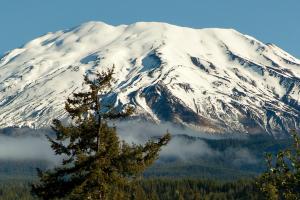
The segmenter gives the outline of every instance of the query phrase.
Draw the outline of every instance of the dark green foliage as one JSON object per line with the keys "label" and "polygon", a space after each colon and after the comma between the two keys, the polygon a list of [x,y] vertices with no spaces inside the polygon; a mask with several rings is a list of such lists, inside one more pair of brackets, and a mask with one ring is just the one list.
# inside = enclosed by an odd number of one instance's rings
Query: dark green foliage
{"label": "dark green foliage", "polygon": [[37,200],[37,198],[35,198],[31,195],[30,190],[30,183],[29,181],[19,180],[11,180],[9,181],[1,181],[0,184],[0,199],[3,200]]}
{"label": "dark green foliage", "polygon": [[149,169],[145,171],[144,176],[148,178],[155,178],[153,177],[162,178],[200,178],[204,179],[223,180],[229,181],[248,178],[256,177],[258,173],[247,170],[243,171],[237,167],[233,168],[228,167],[222,163],[209,162],[203,159],[203,164],[200,159],[193,163],[191,162],[183,162],[177,161],[179,162],[165,163],[156,163],[149,168]]}
{"label": "dark green foliage", "polygon": [[[136,200],[174,200],[178,199],[191,200],[209,200],[213,199],[220,200],[260,200],[262,199],[253,180],[242,180],[230,182],[223,182],[210,180],[190,179],[145,179],[140,181],[139,181],[127,188],[123,191],[119,190],[109,194],[109,199],[114,200],[114,199],[121,200],[125,199]],[[30,188],[28,182],[22,181],[24,182],[10,182],[0,183],[0,200],[33,200],[37,199],[30,195]]]}
{"label": "dark green foliage", "polygon": [[296,200],[300,199],[300,139],[295,132],[293,133],[294,143],[293,148],[284,150],[281,151],[274,156],[271,154],[267,154],[266,159],[268,167],[268,170],[259,177],[257,181],[257,185],[259,186],[262,193],[264,193],[265,199],[278,200],[276,199]]}
{"label": "dark green foliage", "polygon": [[[213,199],[228,200],[226,199],[235,200],[237,199],[242,200],[259,200],[260,198],[257,188],[252,180],[242,180],[230,182],[223,182],[210,180],[190,179],[151,179],[140,182],[140,185],[143,189],[147,197],[146,199],[150,199],[167,200],[171,199],[198,200],[209,200]],[[155,198],[152,197],[155,196]]]}
{"label": "dark green foliage", "polygon": [[113,70],[109,70],[106,72],[94,74],[96,78],[92,80],[85,76],[85,83],[90,89],[86,92],[74,93],[72,98],[68,98],[65,107],[73,121],[70,125],[65,125],[57,119],[53,121],[53,129],[56,134],[56,139],[49,138],[51,146],[55,153],[64,157],[62,165],[52,170],[43,171],[39,170],[38,175],[40,179],[40,183],[33,185],[32,192],[43,199],[56,199],[56,198],[105,200],[106,199],[125,199],[129,197],[127,191],[144,170],[158,158],[158,154],[162,146],[167,144],[171,136],[167,134],[156,141],[149,141],[143,145],[128,145],[124,141],[120,141],[115,128],[108,124],[108,120],[113,119],[118,119],[130,115],[133,111],[131,107],[126,108],[124,112],[118,112],[109,105],[105,105],[101,103],[101,97],[108,94],[110,92]]}

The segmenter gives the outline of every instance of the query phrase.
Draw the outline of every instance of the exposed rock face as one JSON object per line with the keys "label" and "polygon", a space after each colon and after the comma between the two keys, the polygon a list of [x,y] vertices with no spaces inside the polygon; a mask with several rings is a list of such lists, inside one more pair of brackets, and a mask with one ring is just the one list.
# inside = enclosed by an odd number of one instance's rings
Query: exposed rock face
{"label": "exposed rock face", "polygon": [[55,117],[62,118],[66,117],[63,102],[74,91],[82,89],[82,75],[93,71],[100,70],[116,65],[115,81],[112,93],[103,100],[114,102],[115,106],[121,109],[128,104],[134,105],[136,109],[135,116],[158,122],[163,121],[169,121],[193,127],[203,131],[222,133],[230,132],[247,133],[259,133],[264,132],[275,135],[287,134],[292,129],[299,129],[300,123],[300,61],[272,44],[265,44],[251,37],[230,29],[192,29],[161,23],[139,23],[114,27],[100,22],[90,22],[69,30],[49,33],[30,42],[21,48],[10,51],[0,60],[0,127],[21,126],[39,127],[48,126]]}

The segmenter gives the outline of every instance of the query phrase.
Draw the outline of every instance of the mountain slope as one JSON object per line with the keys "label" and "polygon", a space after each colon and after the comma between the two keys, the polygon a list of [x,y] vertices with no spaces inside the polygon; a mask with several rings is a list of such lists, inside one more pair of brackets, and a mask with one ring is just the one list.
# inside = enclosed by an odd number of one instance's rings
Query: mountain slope
{"label": "mountain slope", "polygon": [[112,92],[104,100],[114,102],[116,107],[121,108],[130,103],[136,107],[135,115],[158,122],[163,121],[170,121],[183,124],[207,132],[236,132],[247,133],[266,132],[274,135],[288,132],[290,128],[299,129],[300,121],[300,61],[273,44],[265,44],[251,37],[230,29],[193,29],[162,23],[141,22],[130,25],[112,26],[99,22],[89,22],[69,30],[50,33],[31,41],[22,47],[9,52],[0,60],[0,127],[21,126],[40,127],[49,125],[54,117],[64,118],[66,115],[63,108],[65,99],[74,91],[82,89],[82,75],[93,71],[108,68],[114,64],[116,68],[115,81]]}

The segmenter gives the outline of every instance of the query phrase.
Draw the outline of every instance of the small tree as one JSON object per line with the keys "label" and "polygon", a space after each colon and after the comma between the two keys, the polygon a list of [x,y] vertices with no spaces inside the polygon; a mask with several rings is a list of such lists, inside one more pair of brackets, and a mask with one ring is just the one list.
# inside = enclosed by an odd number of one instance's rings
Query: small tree
{"label": "small tree", "polygon": [[158,158],[158,154],[162,146],[167,144],[170,139],[170,135],[168,133],[156,141],[150,140],[143,145],[138,145],[134,144],[130,145],[119,139],[115,127],[108,124],[108,120],[113,119],[117,119],[128,116],[133,112],[132,108],[127,107],[124,112],[118,112],[109,105],[102,105],[101,98],[110,92],[113,73],[113,69],[105,72],[94,74],[95,78],[92,80],[86,75],[84,79],[85,84],[89,86],[89,90],[85,92],[74,93],[72,98],[68,98],[65,104],[65,108],[72,120],[71,124],[65,125],[59,120],[54,120],[52,127],[56,134],[56,139],[49,138],[52,148],[57,155],[62,155],[64,159],[61,166],[51,170],[44,171],[38,170],[38,174],[40,182],[32,186],[32,192],[43,199],[55,199],[59,198],[78,199],[97,199],[101,200],[110,199],[114,196],[125,200],[127,187],[150,165]]}
{"label": "small tree", "polygon": [[261,175],[258,179],[257,184],[261,191],[264,195],[266,199],[279,200],[283,199],[288,200],[296,200],[300,199],[300,139],[298,135],[297,137],[296,131],[292,133],[294,141],[293,144],[293,149],[288,149],[281,151],[274,157],[270,154],[267,154],[266,158],[268,167],[268,171]]}

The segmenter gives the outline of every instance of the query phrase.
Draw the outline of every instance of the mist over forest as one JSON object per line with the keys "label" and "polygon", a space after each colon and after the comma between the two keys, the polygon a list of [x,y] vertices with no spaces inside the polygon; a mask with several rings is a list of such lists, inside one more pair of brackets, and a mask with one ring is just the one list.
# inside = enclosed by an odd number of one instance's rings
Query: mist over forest
{"label": "mist over forest", "polygon": [[[120,138],[130,144],[142,144],[150,139],[154,139],[162,135],[168,131],[172,136],[170,143],[162,149],[159,158],[156,162],[145,174],[151,176],[189,176],[193,175],[204,176],[222,176],[228,171],[228,177],[235,173],[236,170],[241,172],[242,176],[254,175],[264,170],[264,152],[267,151],[275,152],[289,144],[288,140],[275,140],[267,136],[244,136],[231,134],[230,136],[205,134],[194,130],[168,123],[155,124],[147,122],[135,121],[120,121],[113,123],[116,125]],[[16,162],[24,168],[31,170],[36,167],[40,167],[42,162],[42,167],[49,168],[59,164],[62,159],[60,156],[54,154],[46,137],[46,135],[53,137],[54,133],[50,128],[40,129],[31,129],[27,128],[6,128],[0,130],[0,162],[10,166]],[[212,172],[211,174],[204,170],[210,168]],[[195,173],[187,172],[192,167]],[[13,168],[18,171],[17,167]]]}
{"label": "mist over forest", "polygon": [[[215,157],[228,155],[234,159],[241,160],[245,157],[245,162],[254,162],[255,158],[251,154],[247,148],[240,148],[236,149],[232,148],[228,148],[223,152],[215,150],[206,143],[203,139],[216,140],[225,139],[220,135],[212,135],[206,134],[182,127],[169,123],[155,124],[147,122],[133,121],[123,121],[115,123],[116,127],[121,139],[130,144],[132,143],[139,144],[145,143],[148,139],[153,139],[166,133],[167,131],[171,133],[173,137],[170,143],[165,147],[163,149],[161,153],[161,157],[170,157],[186,161],[192,160],[198,157]],[[45,159],[51,161],[57,161],[57,158],[54,154],[46,137],[46,135],[51,137],[54,136],[54,132],[50,128],[40,129],[33,129],[26,127],[24,128],[6,128],[0,130],[0,159],[16,160],[25,159],[37,159],[35,160]],[[243,138],[237,135],[236,138]],[[234,138],[234,136],[230,137],[226,138]]]}

